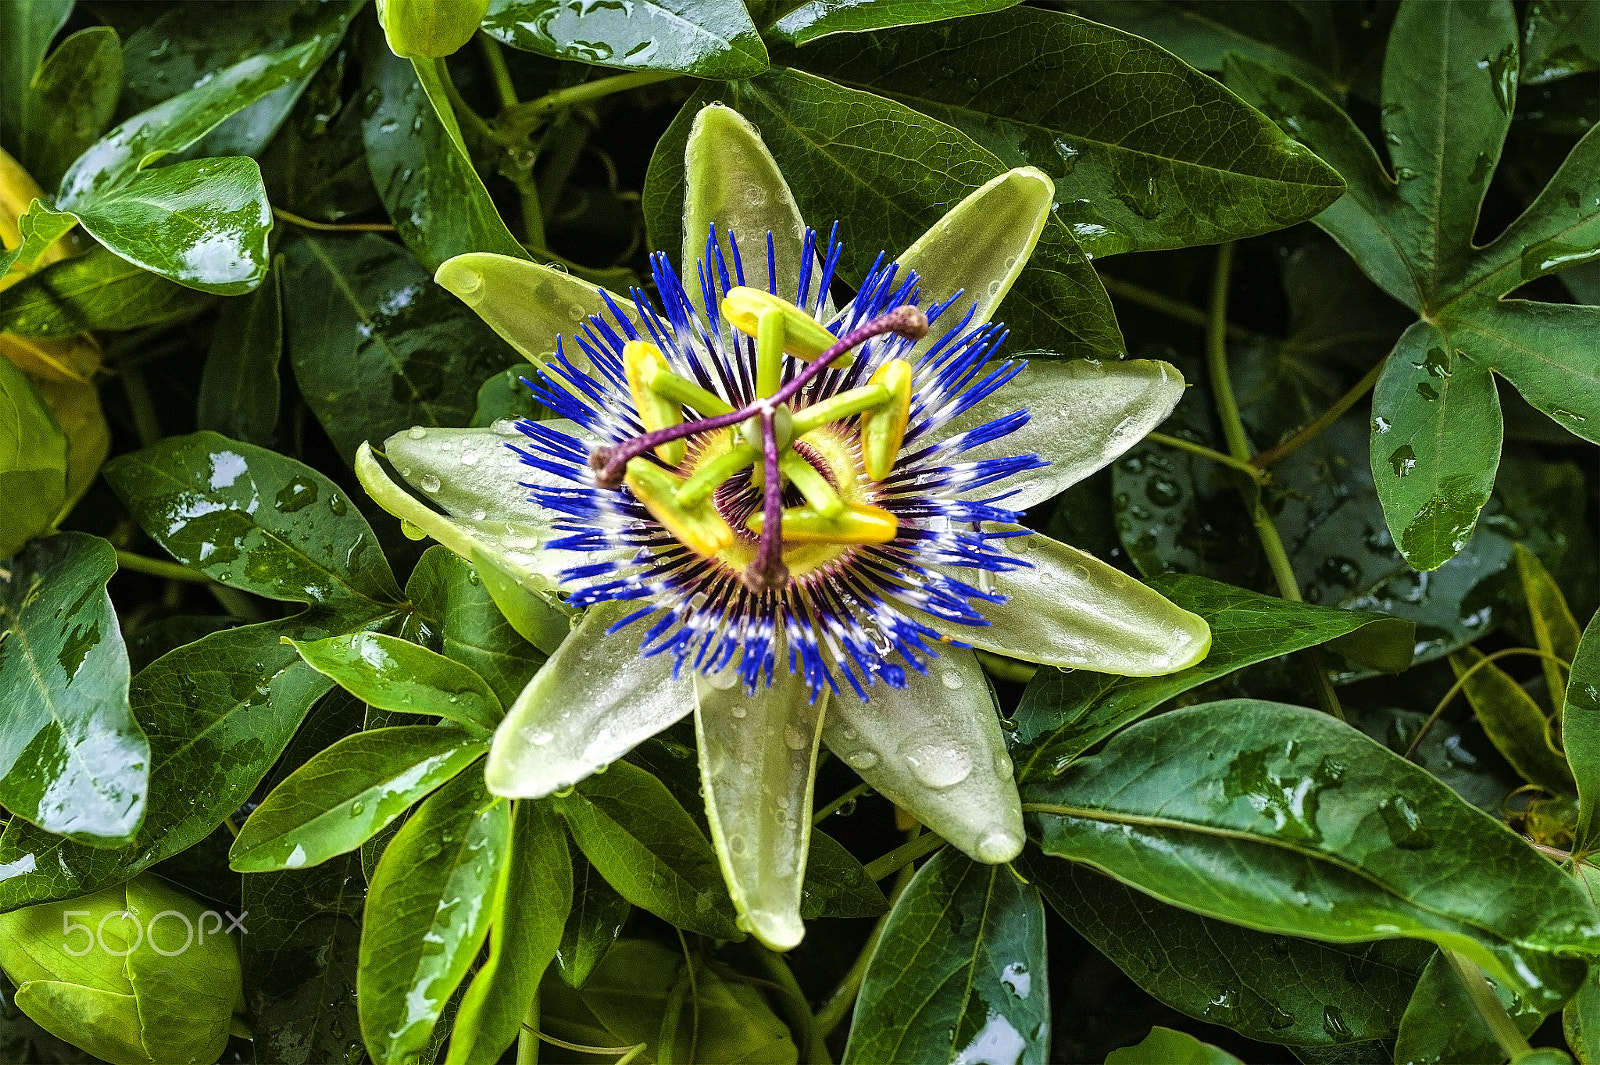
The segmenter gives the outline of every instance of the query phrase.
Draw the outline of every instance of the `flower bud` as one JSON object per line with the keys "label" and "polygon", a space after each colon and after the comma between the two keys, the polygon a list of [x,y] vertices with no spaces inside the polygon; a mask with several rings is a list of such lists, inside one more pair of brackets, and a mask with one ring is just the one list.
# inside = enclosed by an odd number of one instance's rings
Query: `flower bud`
{"label": "flower bud", "polygon": [[0,967],[16,986],[15,1004],[46,1031],[114,1065],[215,1062],[224,1049],[236,1013],[243,1010],[241,971],[236,943],[224,932],[223,918],[149,873],[127,883],[80,898],[37,905],[0,915]]}
{"label": "flower bud", "polygon": [[379,18],[391,50],[398,56],[405,58],[440,58],[453,54],[470,40],[486,14],[489,0],[378,0]]}

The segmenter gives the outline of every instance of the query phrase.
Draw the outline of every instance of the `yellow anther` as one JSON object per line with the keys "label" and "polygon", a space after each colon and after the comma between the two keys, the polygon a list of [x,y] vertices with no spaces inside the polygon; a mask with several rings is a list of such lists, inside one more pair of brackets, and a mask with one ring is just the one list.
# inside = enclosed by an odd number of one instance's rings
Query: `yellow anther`
{"label": "yellow anther", "polygon": [[[759,339],[760,323],[763,311],[776,311],[781,314],[784,327],[783,351],[806,363],[815,359],[836,344],[839,339],[802,309],[787,301],[757,289],[740,286],[730,289],[721,303],[722,314],[741,332]],[[845,367],[853,361],[853,356],[847,352],[836,357],[831,365]]]}
{"label": "yellow anther", "polygon": [[[635,340],[626,343],[623,352],[624,369],[630,393],[644,429],[649,432],[680,424],[684,418],[681,404],[660,394],[652,387],[659,375],[671,374],[665,358],[656,346],[648,342]],[[654,451],[662,461],[672,466],[678,466],[686,457],[686,442],[681,438],[658,445]]]}
{"label": "yellow anther", "polygon": [[702,556],[713,557],[734,543],[735,534],[708,498],[695,505],[685,505],[678,496],[685,480],[642,457],[635,457],[628,462],[624,482],[630,491],[675,538]]}
{"label": "yellow anther", "polygon": [[909,419],[913,374],[911,366],[905,360],[894,359],[881,366],[870,378],[869,384],[884,386],[888,391],[887,401],[861,415],[860,436],[865,471],[871,480],[881,480],[889,475],[903,442]]}
{"label": "yellow anther", "polygon": [[[837,515],[827,518],[809,505],[787,508],[782,512],[781,533],[785,543],[868,544],[889,542],[897,536],[898,524],[893,515],[881,508],[864,504],[849,504],[843,506]],[[764,525],[764,515],[758,510],[746,522],[747,528],[759,535]]]}

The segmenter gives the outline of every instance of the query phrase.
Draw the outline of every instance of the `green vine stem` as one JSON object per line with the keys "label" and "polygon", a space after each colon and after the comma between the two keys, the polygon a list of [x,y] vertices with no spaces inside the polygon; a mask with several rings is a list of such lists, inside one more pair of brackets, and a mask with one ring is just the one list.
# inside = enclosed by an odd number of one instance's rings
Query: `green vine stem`
{"label": "green vine stem", "polygon": [[1150,432],[1145,439],[1149,442],[1191,453],[1249,476],[1259,484],[1265,482],[1269,475],[1250,461],[1240,461],[1232,456],[1183,438],[1157,432]]}
{"label": "green vine stem", "polygon": [[1360,399],[1373,389],[1387,361],[1381,359],[1363,378],[1317,418],[1283,442],[1254,456],[1250,461],[1253,466],[1262,468],[1277,462],[1314,439],[1328,428]]}
{"label": "green vine stem", "polygon": [[819,1030],[804,993],[786,961],[775,952],[759,944],[753,944],[752,950],[763,969],[781,990],[785,1013],[792,1029],[800,1035],[799,1060],[807,1065],[834,1065],[826,1045],[825,1033]]}
{"label": "green vine stem", "polygon": [[924,832],[865,866],[866,874],[875,881],[883,879],[891,874],[909,867],[915,862],[945,844],[945,840],[933,832]]}
{"label": "green vine stem", "polygon": [[1507,1058],[1512,1061],[1532,1052],[1532,1047],[1503,1006],[1477,965],[1454,950],[1441,947],[1441,954],[1446,958],[1457,975],[1470,1001],[1491,1032]]}
{"label": "green vine stem", "polygon": [[[531,173],[537,156],[524,135],[501,144],[511,157],[512,169],[516,176],[512,179],[518,190],[525,239],[531,244],[541,246],[546,242],[543,210],[537,184]],[[520,106],[499,42],[481,31],[477,34],[501,107],[501,114],[496,123],[503,123],[506,115]]]}
{"label": "green vine stem", "polygon": [[1554,663],[1570,673],[1571,664],[1552,654],[1538,649],[1517,647],[1500,650],[1487,655],[1467,668],[1440,700],[1420,728],[1404,754],[1406,760],[1413,760],[1425,735],[1436,723],[1450,703],[1464,688],[1467,682],[1479,669],[1505,657],[1520,655],[1534,656]]}
{"label": "green vine stem", "polygon": [[543,116],[573,107],[595,102],[609,95],[684,76],[671,71],[639,71],[597,79],[554,91],[534,100],[508,107],[502,118],[506,123],[517,126],[532,125]]}
{"label": "green vine stem", "polygon": [[872,792],[871,786],[863,782],[852,788],[815,812],[812,821],[814,827],[819,826],[830,816],[848,804]]}
{"label": "green vine stem", "polygon": [[357,223],[339,224],[316,222],[274,206],[271,211],[274,217],[299,227],[317,231],[336,232],[375,232],[386,233],[395,231],[394,225],[383,223]]}
{"label": "green vine stem", "polygon": [[[1206,312],[1135,283],[1102,274],[1100,278],[1103,286],[1110,295],[1139,305],[1204,329],[1208,326],[1209,320]],[[1226,324],[1227,334],[1231,339],[1249,341],[1263,341],[1272,339],[1263,334],[1234,324]]]}
{"label": "green vine stem", "polygon": [[204,584],[211,583],[209,578],[204,575],[177,563],[156,559],[119,549],[115,552],[119,568],[165,579]]}

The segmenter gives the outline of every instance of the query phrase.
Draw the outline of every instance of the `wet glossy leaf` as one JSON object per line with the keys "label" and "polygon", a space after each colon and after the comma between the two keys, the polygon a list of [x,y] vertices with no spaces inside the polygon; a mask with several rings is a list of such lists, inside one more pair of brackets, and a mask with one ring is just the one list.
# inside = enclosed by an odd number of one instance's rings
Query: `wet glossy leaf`
{"label": "wet glossy leaf", "polygon": [[130,842],[144,817],[151,747],[129,709],[129,659],[105,585],[117,568],[114,550],[107,541],[84,533],[68,532],[36,541],[5,563],[6,576],[0,583],[0,704],[6,707],[6,726],[0,742],[0,801],[11,814],[80,843],[109,848]]}
{"label": "wet glossy leaf", "polygon": [[378,633],[359,633],[295,646],[309,664],[376,709],[402,713],[433,715],[465,725],[469,732],[491,733],[502,715],[501,703],[484,679],[468,667],[410,641]]}
{"label": "wet glossy leaf", "polygon": [[151,325],[174,322],[199,312],[210,302],[207,294],[178,284],[139,267],[107,249],[97,247],[83,255],[55,263],[0,292],[0,328],[28,337],[69,337],[88,330],[129,330]]}
{"label": "wet glossy leaf", "polygon": [[191,288],[226,295],[245,293],[260,284],[267,267],[267,239],[273,222],[259,170],[253,159],[234,158],[191,161],[133,174],[127,180],[72,209],[85,230],[111,250],[136,265]]}
{"label": "wet glossy leaf", "polygon": [[57,241],[76,226],[77,219],[69,214],[52,210],[42,200],[34,199],[16,221],[17,228],[23,239],[21,243],[0,257],[0,271],[32,271],[50,252]]}
{"label": "wet glossy leaf", "polygon": [[0,358],[0,489],[11,502],[0,519],[0,558],[15,553],[30,539],[50,529],[65,498],[68,454],[66,437],[34,384],[7,359]]}
{"label": "wet glossy leaf", "polygon": [[155,540],[184,563],[226,584],[273,598],[306,603],[353,600],[378,611],[400,599],[390,569],[366,521],[326,476],[288,457],[208,432],[168,439],[108,464],[106,475],[127,506]]}
{"label": "wet glossy leaf", "polygon": [[631,906],[580,853],[570,854],[574,883],[572,903],[555,958],[561,980],[575,989],[583,986],[594,969],[615,943],[631,911]]}
{"label": "wet glossy leaf", "polygon": [[1566,705],[1562,734],[1565,750],[1577,783],[1581,803],[1579,825],[1574,846],[1579,852],[1591,850],[1600,834],[1600,826],[1596,822],[1596,807],[1600,800],[1600,623],[1590,620],[1573,660],[1566,693]]}
{"label": "wet glossy leaf", "polygon": [[73,0],[18,0],[0,7],[0,130],[6,150],[11,151],[30,169],[37,164],[40,151],[36,133],[43,119],[43,100],[30,90],[30,85],[46,56],[47,48],[72,13]]}
{"label": "wet glossy leaf", "polygon": [[1583,1065],[1591,1065],[1598,1060],[1596,1053],[1600,1048],[1596,1043],[1600,1022],[1600,974],[1591,969],[1576,993],[1563,1009],[1563,1033],[1574,1056]]}
{"label": "wet glossy leaf", "polygon": [[1049,1061],[1050,1000],[1045,951],[1043,906],[1036,890],[1022,883],[1006,868],[976,864],[948,848],[923,865],[889,916],[862,985],[843,1062],[999,1060],[1029,1064]]}
{"label": "wet glossy leaf", "polygon": [[559,58],[610,67],[675,71],[709,79],[731,79],[757,75],[767,67],[767,52],[740,0],[638,0],[627,6],[569,6],[549,0],[492,0],[482,28],[487,34],[511,46]]}
{"label": "wet glossy leaf", "polygon": [[315,74],[280,131],[260,157],[264,181],[273,204],[299,216],[322,222],[336,222],[348,216],[364,214],[381,205],[365,158],[362,134],[363,121],[359,86],[346,93],[343,76],[354,51],[353,42],[347,39]]}
{"label": "wet glossy leaf", "polygon": [[1165,901],[1264,931],[1349,943],[1407,935],[1457,949],[1537,1005],[1553,1009],[1574,989],[1584,967],[1571,959],[1600,947],[1600,924],[1586,895],[1572,880],[1503,826],[1468,806],[1428,774],[1328,716],[1302,708],[1249,700],[1229,700],[1177,710],[1135,725],[1112,738],[1099,754],[1073,762],[1055,782],[1025,788],[1046,853],[1088,863]]}
{"label": "wet glossy leaf", "polygon": [[371,233],[355,237],[301,236],[287,247],[284,278],[285,301],[297,310],[287,321],[290,358],[303,393],[344,457],[349,461],[363,441],[377,441],[410,426],[465,426],[472,415],[480,382],[515,361],[515,357],[476,316],[432,282],[425,271],[403,250]]}
{"label": "wet glossy leaf", "polygon": [[547,804],[524,800],[515,804],[505,871],[491,901],[489,956],[465,992],[452,1032],[447,1065],[492,1065],[515,1039],[537,993],[540,979],[561,946],[563,929],[573,902],[573,881],[565,830]]}
{"label": "wet glossy leaf", "polygon": [[281,269],[277,269],[250,296],[228,302],[220,314],[201,380],[196,420],[199,427],[244,442],[266,447],[274,441],[278,421],[280,394],[279,367],[283,351]]}
{"label": "wet glossy leaf", "polygon": [[123,54],[116,32],[108,27],[92,27],[78,31],[65,39],[44,64],[29,91],[37,95],[39,100],[30,107],[35,128],[29,131],[27,157],[34,177],[43,185],[54,185],[77,157],[105,131],[113,117],[123,82]]}
{"label": "wet glossy leaf", "polygon": [[1340,196],[1343,182],[1333,170],[1220,85],[1138,37],[1061,12],[1019,8],[955,27],[943,23],[869,37],[839,37],[795,55],[794,64],[843,84],[888,96],[958,128],[1010,166],[1036,165],[1056,182],[1059,219],[1070,227],[1081,249],[1097,258],[1122,252],[1206,244],[1276,229],[1316,214]]}
{"label": "wet glossy leaf", "polygon": [[1168,1028],[1157,1026],[1138,1044],[1116,1050],[1107,1056],[1105,1065],[1242,1065],[1240,1059],[1187,1033]]}
{"label": "wet glossy leaf", "polygon": [[[682,216],[683,146],[693,117],[705,103],[720,97],[756,126],[794,192],[804,217],[814,226],[838,217],[845,249],[840,268],[846,278],[862,277],[879,250],[892,256],[909,247],[968,194],[1008,168],[1003,161],[962,132],[901,105],[794,70],[779,68],[751,81],[731,84],[719,96],[707,88],[696,94],[658,144],[646,182],[645,209],[653,243],[670,248],[677,247]],[[1123,343],[1100,283],[1065,225],[1052,217],[1006,301],[1003,314],[1020,349],[1035,345],[1075,357],[1119,356]]]}
{"label": "wet glossy leaf", "polygon": [[800,917],[809,920],[824,917],[877,917],[888,911],[888,903],[881,889],[857,859],[842,845],[821,830],[813,829],[810,835],[810,844],[800,906]]}
{"label": "wet glossy leaf", "polygon": [[343,613],[319,608],[295,617],[218,632],[172,651],[134,677],[129,694],[134,716],[150,739],[150,785],[146,817],[138,844],[117,851],[95,850],[41,832],[15,818],[0,837],[0,909],[87,893],[122,881],[202,840],[246,800],[285,748],[313,702],[329,690],[331,682],[305,665],[281,637],[315,639],[368,626],[384,616],[371,609]]}
{"label": "wet glossy leaf", "polygon": [[1337,640],[1355,653],[1396,672],[1410,663],[1411,628],[1406,622],[1378,615],[1294,603],[1190,575],[1168,574],[1152,579],[1151,587],[1177,605],[1198,613],[1210,627],[1212,642],[1207,656],[1196,665],[1169,675],[1139,678],[1041,670],[1030,684],[1015,717],[1019,779],[1041,779],[1059,772],[1081,753],[1176,695],[1265,659]]}
{"label": "wet glossy leaf", "polygon": [[[1460,977],[1442,954],[1436,954],[1427,964],[1404,1012],[1395,1044],[1395,1061],[1498,1061],[1504,1057],[1497,1040],[1466,993]],[[1525,1036],[1531,1035],[1543,1020],[1545,1014],[1524,1004],[1504,986],[1492,981],[1491,985],[1502,1006]]]}
{"label": "wet glossy leaf", "polygon": [[625,899],[680,927],[723,939],[740,939],[744,934],[734,924],[734,912],[711,846],[693,820],[654,776],[625,762],[616,762],[604,773],[589,777],[571,795],[556,798],[556,808],[570,825],[574,837],[586,857]]}
{"label": "wet glossy leaf", "polygon": [[859,0],[808,0],[791,10],[766,30],[767,35],[799,45],[831,34],[863,32],[932,22],[1001,10],[1015,5],[1019,0],[874,0],[862,4]]}
{"label": "wet glossy leaf", "polygon": [[485,752],[487,742],[467,731],[429,726],[402,726],[365,731],[345,738],[320,751],[273,790],[244,824],[230,851],[230,867],[243,872],[268,872],[314,865],[356,849],[419,800],[466,769]]}
{"label": "wet glossy leaf", "polygon": [[1411,994],[1423,965],[1435,951],[1430,945],[1406,940],[1347,946],[1255,931],[1164,904],[1088,867],[1027,854],[1020,870],[1059,914],[1144,989],[1162,1001],[1195,1018],[1226,1026],[1252,1039],[1298,1046],[1339,1046],[1363,1040],[1392,1040],[1399,1021],[1397,1005]]}
{"label": "wet glossy leaf", "polygon": [[385,851],[372,880],[362,933],[358,979],[362,1035],[375,1061],[400,1061],[421,1053],[446,1003],[463,980],[488,931],[490,910],[482,905],[502,875],[511,823],[510,804],[485,792],[475,774],[464,774],[430,798],[402,828]]}
{"label": "wet glossy leaf", "polygon": [[[442,653],[481,676],[504,706],[514,700],[546,657],[523,638],[496,605],[488,585],[472,565],[440,546],[427,550],[407,582],[407,596],[439,636]],[[561,616],[562,627],[567,629],[565,616]]]}
{"label": "wet glossy leaf", "polygon": [[366,43],[362,66],[365,89],[362,132],[372,179],[402,240],[428,271],[434,270],[446,259],[464,252],[489,252],[523,258],[526,254],[506,227],[469,159],[457,151],[409,61],[395,57],[375,34]]}
{"label": "wet glossy leaf", "polygon": [[1516,681],[1474,649],[1467,648],[1452,654],[1450,664],[1465,695],[1487,734],[1516,770],[1527,780],[1553,792],[1572,794],[1575,788],[1566,758],[1555,746],[1546,712]]}

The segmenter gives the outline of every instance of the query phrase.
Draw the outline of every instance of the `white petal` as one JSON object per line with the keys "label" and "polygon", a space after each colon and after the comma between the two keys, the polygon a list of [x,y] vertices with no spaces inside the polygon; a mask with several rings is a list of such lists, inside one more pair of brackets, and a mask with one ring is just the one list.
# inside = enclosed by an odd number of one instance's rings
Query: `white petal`
{"label": "white petal", "polygon": [[673,680],[671,656],[642,657],[639,652],[640,628],[638,624],[609,635],[604,630],[638,605],[606,603],[588,610],[575,630],[527,684],[496,731],[485,771],[487,785],[493,793],[518,798],[537,798],[565,789],[621,757],[636,745],[673,724],[694,709],[693,687],[689,678]]}
{"label": "white petal", "polygon": [[872,787],[975,860],[993,864],[1012,860],[1025,841],[1020,802],[991,690],[974,654],[964,649],[948,647],[930,665],[927,677],[911,671],[906,689],[890,689],[880,683],[868,689],[872,699],[866,704],[848,694],[835,698],[829,705],[822,740]]}
{"label": "white petal", "polygon": [[713,679],[696,678],[696,722],[700,765],[712,838],[742,924],[763,943],[775,950],[789,950],[798,944],[805,933],[799,910],[811,825],[811,806],[818,743],[826,696],[809,706],[809,687],[800,679],[779,669],[770,688],[758,688],[755,696],[747,696],[732,667]]}

